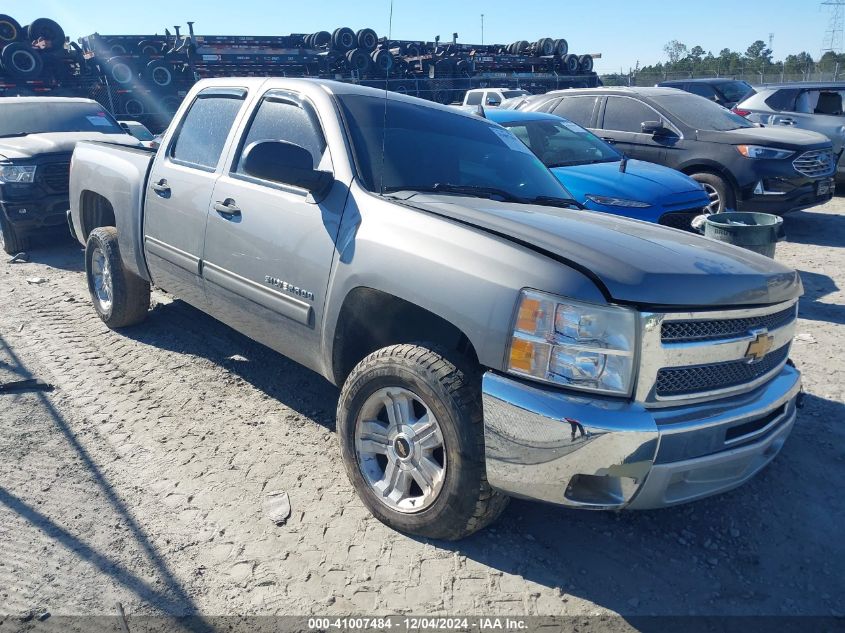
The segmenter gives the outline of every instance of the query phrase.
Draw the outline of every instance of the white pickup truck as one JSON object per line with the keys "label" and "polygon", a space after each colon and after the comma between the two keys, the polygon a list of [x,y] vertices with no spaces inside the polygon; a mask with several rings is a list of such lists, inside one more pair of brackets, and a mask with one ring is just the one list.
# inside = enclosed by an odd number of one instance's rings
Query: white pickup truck
{"label": "white pickup truck", "polygon": [[545,166],[509,131],[485,119],[418,99],[343,83],[298,79],[235,78],[200,81],[187,97],[157,152],[84,142],[74,152],[70,181],[72,229],[86,249],[85,262],[94,308],[115,329],[142,322],[149,308],[152,283],[320,374],[341,388],[337,416],[340,451],[353,486],[371,511],[390,526],[427,537],[458,539],[494,521],[511,495],[592,509],[651,508],[685,502],[733,488],[754,475],[777,455],[795,421],[801,376],[788,362],[802,286],[797,273],[757,254],[681,231],[578,209]]}

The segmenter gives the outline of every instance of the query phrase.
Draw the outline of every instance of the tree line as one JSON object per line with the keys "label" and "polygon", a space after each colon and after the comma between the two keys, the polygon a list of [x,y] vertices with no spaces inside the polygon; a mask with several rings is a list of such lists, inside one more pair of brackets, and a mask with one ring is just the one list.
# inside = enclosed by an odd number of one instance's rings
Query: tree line
{"label": "tree line", "polygon": [[816,61],[807,51],[788,55],[783,60],[774,60],[771,48],[762,40],[755,41],[743,52],[725,48],[715,54],[698,45],[691,47],[677,40],[671,40],[663,48],[667,60],[642,67],[638,65],[627,73],[612,74],[602,78],[606,85],[627,84],[637,76],[676,78],[682,76],[702,77],[747,75],[754,74],[772,75],[776,74],[791,75],[809,75],[815,72],[830,72],[845,71],[845,54],[827,52]]}

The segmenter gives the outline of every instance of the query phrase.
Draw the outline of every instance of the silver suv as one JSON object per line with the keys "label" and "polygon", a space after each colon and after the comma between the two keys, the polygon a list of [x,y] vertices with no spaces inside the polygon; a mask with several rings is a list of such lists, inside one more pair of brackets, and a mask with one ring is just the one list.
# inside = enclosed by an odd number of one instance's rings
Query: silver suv
{"label": "silver suv", "polygon": [[[845,110],[842,105],[845,100],[845,83],[798,83],[778,85],[770,85],[756,89],[756,93],[733,107],[733,111],[755,122],[770,126],[781,126],[794,127],[814,131],[825,135],[831,139],[835,155],[840,156],[845,145]],[[841,160],[837,168],[836,178],[839,183],[845,181],[845,165]]]}

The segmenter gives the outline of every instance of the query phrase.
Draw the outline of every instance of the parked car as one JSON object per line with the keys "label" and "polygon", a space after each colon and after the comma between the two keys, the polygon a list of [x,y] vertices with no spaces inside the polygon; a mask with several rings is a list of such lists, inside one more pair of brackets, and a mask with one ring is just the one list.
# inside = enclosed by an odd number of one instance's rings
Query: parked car
{"label": "parked car", "polygon": [[31,235],[57,229],[67,231],[66,212],[69,207],[68,196],[69,163],[74,146],[79,140],[98,140],[131,145],[139,144],[97,102],[86,99],[50,97],[0,97],[0,246],[7,254],[15,254],[27,249]]}
{"label": "parked car", "polygon": [[485,113],[486,117],[510,130],[537,155],[580,204],[591,210],[605,212],[683,229],[690,229],[692,218],[702,214],[709,203],[709,199],[701,184],[678,171],[652,163],[626,158],[612,146],[585,129],[563,118],[545,113],[491,109]]}
{"label": "parked car", "polygon": [[284,78],[203,79],[188,94],[157,151],[82,142],[73,155],[70,215],[74,232],[85,246],[85,268],[94,309],[109,327],[120,328],[144,321],[150,304],[151,282],[341,386],[336,422],[341,454],[352,485],[373,515],[394,528],[432,538],[460,539],[495,520],[512,494],[584,509],[652,508],[685,502],[733,488],[753,476],[777,454],[794,424],[801,375],[788,361],[802,286],[797,272],[748,250],[659,226],[572,208],[559,181],[513,134],[488,120],[416,98],[348,83]]}
{"label": "parked car", "polygon": [[691,79],[666,80],[655,85],[659,87],[666,87],[679,89],[708,99],[728,109],[733,108],[736,104],[754,93],[754,88],[748,83],[744,81],[721,78],[699,78]]}
{"label": "parked car", "polygon": [[142,123],[132,120],[118,120],[119,125],[128,133],[140,141],[143,146],[151,148],[157,147],[156,136]]}
{"label": "parked car", "polygon": [[845,93],[845,82],[837,83],[807,83],[775,85],[769,85],[758,88],[756,93],[742,101],[734,107],[734,112],[752,121],[769,126],[782,126],[813,131],[827,136],[831,141],[838,162],[836,176],[838,181],[845,181],[845,164],[840,160],[845,144],[845,109],[842,104]]}
{"label": "parked car", "polygon": [[670,88],[596,88],[563,90],[525,98],[517,106],[520,110],[549,112],[561,116],[589,129],[631,158],[657,163],[682,171],[701,183],[710,197],[709,211],[714,213],[732,209],[780,214],[825,203],[832,197],[836,159],[829,139],[812,131],[762,127],[701,97]]}
{"label": "parked car", "polygon": [[501,88],[484,88],[482,89],[473,89],[466,92],[463,102],[463,106],[469,106],[482,105],[485,107],[497,107],[507,100],[529,95],[532,94],[527,91],[519,89]]}

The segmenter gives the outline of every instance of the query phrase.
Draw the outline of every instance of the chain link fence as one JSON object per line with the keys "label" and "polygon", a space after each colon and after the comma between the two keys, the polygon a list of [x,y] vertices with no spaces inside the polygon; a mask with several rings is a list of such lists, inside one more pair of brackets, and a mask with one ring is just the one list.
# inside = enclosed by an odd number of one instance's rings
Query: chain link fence
{"label": "chain link fence", "polygon": [[679,72],[611,74],[602,75],[600,78],[605,85],[644,86],[652,86],[663,81],[685,79],[718,78],[742,80],[754,85],[802,82],[833,82],[840,81],[845,82],[845,66],[841,67],[837,63],[836,67],[823,69],[817,66],[803,71],[794,71],[787,72],[783,67],[779,70],[776,65],[765,72],[745,71],[730,73],[708,72]]}

